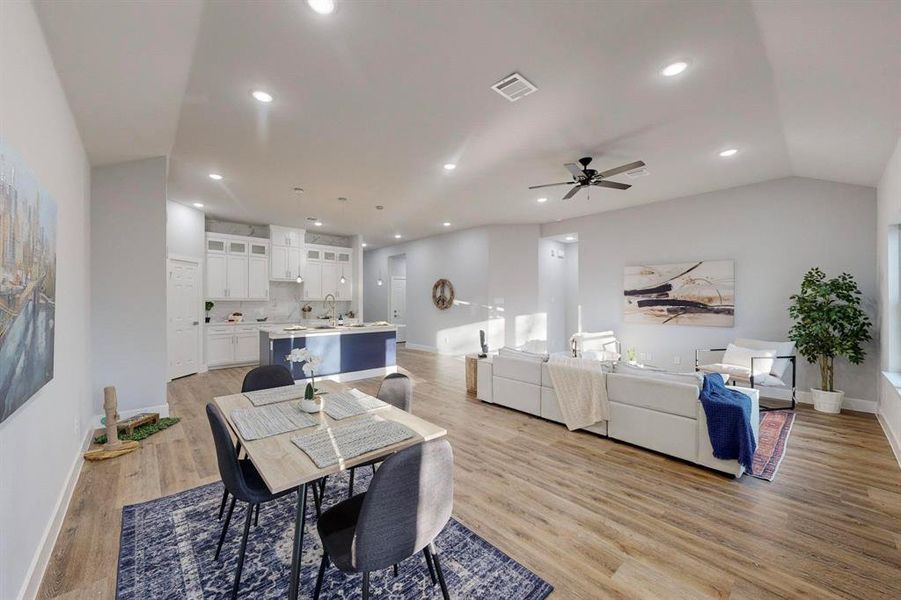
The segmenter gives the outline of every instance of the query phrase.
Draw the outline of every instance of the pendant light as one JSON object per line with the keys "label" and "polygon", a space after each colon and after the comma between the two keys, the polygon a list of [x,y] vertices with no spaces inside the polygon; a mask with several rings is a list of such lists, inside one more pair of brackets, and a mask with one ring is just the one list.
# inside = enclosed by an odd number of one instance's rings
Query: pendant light
{"label": "pendant light", "polygon": [[340,280],[339,280],[341,284],[345,284],[346,282],[346,278],[344,273],[343,264],[342,265],[342,271],[341,275]]}
{"label": "pendant light", "polygon": [[299,273],[295,281],[299,284],[305,283],[303,278]]}
{"label": "pendant light", "polygon": [[379,276],[377,280],[377,286],[382,286],[383,284],[382,273],[380,268]]}

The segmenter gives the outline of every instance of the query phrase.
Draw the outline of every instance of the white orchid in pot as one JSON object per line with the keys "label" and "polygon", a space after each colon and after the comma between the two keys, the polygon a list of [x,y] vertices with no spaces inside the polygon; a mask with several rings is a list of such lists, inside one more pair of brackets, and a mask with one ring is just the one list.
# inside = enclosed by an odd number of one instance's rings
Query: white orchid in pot
{"label": "white orchid in pot", "polygon": [[300,406],[307,412],[317,412],[321,410],[321,397],[316,395],[315,380],[315,372],[321,364],[321,358],[313,354],[306,348],[294,348],[289,355],[286,356],[286,360],[291,363],[302,363],[302,370],[304,374],[309,380],[306,385],[304,396]]}

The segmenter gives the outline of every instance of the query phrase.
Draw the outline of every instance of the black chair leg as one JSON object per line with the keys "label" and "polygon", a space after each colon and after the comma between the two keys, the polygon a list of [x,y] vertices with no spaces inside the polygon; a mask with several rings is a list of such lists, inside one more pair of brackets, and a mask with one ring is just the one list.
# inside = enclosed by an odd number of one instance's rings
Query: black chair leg
{"label": "black chair leg", "polygon": [[348,498],[351,498],[353,496],[354,488],[354,484],[355,468],[351,468],[349,476]]}
{"label": "black chair leg", "polygon": [[369,571],[363,573],[362,594],[363,600],[369,600]]}
{"label": "black chair leg", "polygon": [[328,566],[329,559],[327,554],[323,549],[323,556],[318,573],[314,591],[314,600],[318,600],[320,596],[322,586],[324,579],[324,575],[326,570]]}
{"label": "black chair leg", "polygon": [[217,547],[214,557],[214,560],[218,560],[224,540],[226,536],[232,515],[236,500],[236,497],[232,496],[226,516],[226,517]]}
{"label": "black chair leg", "polygon": [[261,504],[257,504],[255,509],[254,526],[254,527],[258,526],[260,509]]}
{"label": "black chair leg", "polygon": [[398,577],[399,573],[398,568],[398,564],[395,563],[393,567],[394,577]]}
{"label": "black chair leg", "polygon": [[253,514],[255,506],[248,503],[247,509],[243,534],[239,552],[238,562],[237,564],[233,588],[231,596],[232,600],[237,598],[246,550],[247,542]]}
{"label": "black chair leg", "polygon": [[441,567],[438,554],[434,544],[429,544],[429,551],[431,553],[438,579],[444,600],[450,600],[448,590]]}
{"label": "black chair leg", "polygon": [[438,583],[434,569],[431,556],[428,548],[424,548],[423,552],[433,586]]}
{"label": "black chair leg", "polygon": [[220,522],[224,513],[226,502],[229,494],[227,489],[224,489],[217,518]]}
{"label": "black chair leg", "polygon": [[317,483],[315,483],[312,486],[314,505],[318,519],[321,515],[321,511],[322,497],[319,491],[321,486]]}

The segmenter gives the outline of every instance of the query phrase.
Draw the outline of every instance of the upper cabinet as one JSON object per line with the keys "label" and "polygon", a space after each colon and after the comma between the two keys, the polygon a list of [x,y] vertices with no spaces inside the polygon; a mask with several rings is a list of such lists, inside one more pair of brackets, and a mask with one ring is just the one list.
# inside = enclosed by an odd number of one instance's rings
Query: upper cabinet
{"label": "upper cabinet", "polygon": [[353,250],[346,248],[308,244],[305,248],[305,262],[303,266],[304,280],[303,299],[308,300],[320,300],[331,294],[339,301],[351,300],[353,287]]}
{"label": "upper cabinet", "polygon": [[269,294],[267,273],[268,269],[268,258],[270,250],[268,241],[257,238],[219,234],[208,234],[206,240],[206,298],[213,300],[266,300]]}
{"label": "upper cabinet", "polygon": [[301,229],[291,228],[274,225],[270,225],[270,249],[271,255],[270,260],[269,279],[275,281],[294,281],[302,274],[304,258],[304,241],[305,231]]}

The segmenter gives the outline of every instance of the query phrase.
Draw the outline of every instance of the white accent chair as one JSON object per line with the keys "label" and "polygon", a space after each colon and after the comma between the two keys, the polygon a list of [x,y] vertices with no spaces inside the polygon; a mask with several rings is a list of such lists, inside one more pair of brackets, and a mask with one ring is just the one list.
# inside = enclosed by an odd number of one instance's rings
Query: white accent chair
{"label": "white accent chair", "polygon": [[[728,375],[728,385],[746,386],[755,389],[762,389],[764,399],[791,400],[791,411],[796,407],[796,361],[794,342],[775,342],[745,338],[740,338],[726,348],[702,349],[695,350],[695,371]],[[723,353],[720,362],[701,364],[701,355],[708,356],[712,353]],[[778,397],[776,389],[790,390],[790,398]],[[785,406],[761,407],[760,411],[785,410]],[[791,382],[785,381],[790,366]]]}

